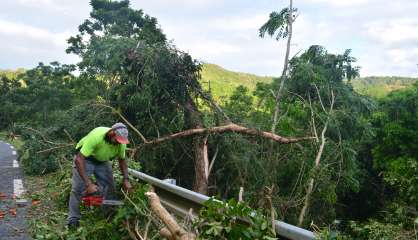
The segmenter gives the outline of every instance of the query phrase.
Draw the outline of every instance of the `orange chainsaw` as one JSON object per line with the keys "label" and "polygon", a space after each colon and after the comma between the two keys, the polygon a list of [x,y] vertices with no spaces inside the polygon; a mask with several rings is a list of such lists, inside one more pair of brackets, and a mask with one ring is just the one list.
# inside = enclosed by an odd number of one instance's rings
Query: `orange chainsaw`
{"label": "orange chainsaw", "polygon": [[114,206],[118,206],[123,205],[123,202],[118,200],[110,200],[104,199],[104,197],[99,190],[96,192],[90,195],[84,196],[82,198],[83,205],[88,206],[94,206],[99,207],[103,205]]}
{"label": "orange chainsaw", "polygon": [[83,205],[88,206],[100,206],[104,205],[117,206],[123,205],[123,202],[118,200],[107,200],[102,196],[96,195],[98,196],[88,196],[82,197]]}

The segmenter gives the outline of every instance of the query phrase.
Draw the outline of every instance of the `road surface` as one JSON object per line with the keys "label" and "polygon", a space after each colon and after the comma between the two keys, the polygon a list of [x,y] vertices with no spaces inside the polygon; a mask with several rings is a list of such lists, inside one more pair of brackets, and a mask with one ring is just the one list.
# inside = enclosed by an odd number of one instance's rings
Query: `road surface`
{"label": "road surface", "polygon": [[16,149],[10,144],[0,141],[0,240],[23,240],[30,239],[26,231],[25,215],[29,204],[21,205],[16,203],[22,201],[25,191],[24,186],[23,177],[18,160],[18,155]]}

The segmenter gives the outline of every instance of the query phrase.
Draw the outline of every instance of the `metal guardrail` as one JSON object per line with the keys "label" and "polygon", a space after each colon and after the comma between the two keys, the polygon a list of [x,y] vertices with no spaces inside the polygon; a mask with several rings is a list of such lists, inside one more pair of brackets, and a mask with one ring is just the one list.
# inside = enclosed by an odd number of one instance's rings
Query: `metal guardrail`
{"label": "metal guardrail", "polygon": [[[132,169],[128,169],[129,173],[136,178],[153,186],[157,194],[159,195],[162,205],[170,211],[179,216],[184,217],[188,215],[197,216],[203,203],[209,199],[209,197],[169,183],[138,171]],[[294,240],[312,240],[316,238],[313,232],[276,220],[275,223],[275,229],[278,235],[287,239]]]}

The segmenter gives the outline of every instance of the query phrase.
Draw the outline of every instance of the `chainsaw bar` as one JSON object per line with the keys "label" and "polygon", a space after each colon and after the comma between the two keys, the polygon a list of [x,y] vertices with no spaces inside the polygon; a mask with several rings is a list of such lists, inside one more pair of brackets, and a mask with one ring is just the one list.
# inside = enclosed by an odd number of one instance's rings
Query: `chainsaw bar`
{"label": "chainsaw bar", "polygon": [[118,206],[123,205],[123,203],[122,201],[114,200],[106,200],[101,196],[85,196],[87,197],[82,197],[83,204],[86,206],[100,206],[105,205]]}
{"label": "chainsaw bar", "polygon": [[122,201],[114,200],[103,200],[102,204],[105,205],[119,206],[123,205],[123,202]]}

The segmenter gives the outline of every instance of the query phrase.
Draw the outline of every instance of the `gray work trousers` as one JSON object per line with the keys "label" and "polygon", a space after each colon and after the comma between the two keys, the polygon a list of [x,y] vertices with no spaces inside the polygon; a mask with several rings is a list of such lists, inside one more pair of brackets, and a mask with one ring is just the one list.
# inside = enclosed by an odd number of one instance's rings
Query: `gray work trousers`
{"label": "gray work trousers", "polygon": [[[85,162],[85,168],[87,176],[95,176],[98,187],[105,199],[112,199],[115,188],[112,167],[110,162],[103,162],[103,163],[86,159]],[[70,195],[69,203],[69,207],[68,222],[81,219],[80,206],[82,194],[86,187],[84,182],[80,176],[74,162],[73,164],[72,173],[72,189]]]}

